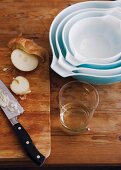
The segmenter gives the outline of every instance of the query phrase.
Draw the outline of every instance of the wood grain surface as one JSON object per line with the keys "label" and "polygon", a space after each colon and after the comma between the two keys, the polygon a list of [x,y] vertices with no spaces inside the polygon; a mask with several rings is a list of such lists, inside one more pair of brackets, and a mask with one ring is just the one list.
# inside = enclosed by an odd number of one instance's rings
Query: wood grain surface
{"label": "wood grain surface", "polygon": [[[51,115],[52,147],[50,156],[46,162],[46,165],[86,165],[90,164],[105,165],[103,164],[112,165],[121,165],[121,82],[113,85],[101,86],[95,86],[99,92],[100,99],[100,103],[89,126],[91,130],[82,134],[78,136],[70,136],[64,133],[61,128],[59,120],[58,93],[63,84],[74,79],[70,78],[65,79],[57,75],[57,74],[50,70],[51,88],[51,108],[50,106]],[[32,38],[40,44],[47,48],[50,53],[50,58],[52,57],[51,52],[49,45],[48,35],[51,22],[54,18],[61,10],[70,5],[77,2],[80,2],[80,0],[36,0],[30,2],[29,0],[23,0],[19,1],[15,0],[8,1],[2,0],[0,3],[0,46],[5,47],[9,39],[18,33],[22,32],[28,37]],[[4,159],[4,162],[1,156],[1,165],[10,165],[33,166],[27,160],[14,158],[13,160]],[[16,141],[16,146],[13,147],[18,147],[18,143],[15,137],[8,138],[4,132],[3,134],[4,138],[7,142],[6,146],[1,146],[1,137],[0,140],[0,146],[4,151],[6,148],[6,152],[3,152],[4,155],[9,153],[9,149],[8,144],[9,140]],[[9,124],[3,115],[1,117],[1,127],[3,123],[4,125]],[[13,137],[12,130],[6,128],[7,133],[11,133],[8,131],[10,130]],[[29,131],[29,124],[26,124],[26,127]],[[27,107],[29,111],[30,105],[28,102]],[[9,83],[7,78],[3,78],[6,80],[6,83]],[[20,120],[24,123],[22,116]],[[36,121],[40,123],[41,118]],[[44,99],[42,104],[45,105]],[[37,139],[34,137],[35,143]],[[32,134],[34,134],[34,127],[33,130]],[[2,120],[4,121],[2,124]],[[43,74],[43,72],[40,73]],[[35,119],[35,117],[32,118]],[[9,127],[9,125],[6,126]]]}
{"label": "wood grain surface", "polygon": [[[23,33],[24,36],[28,38],[34,39],[39,45],[46,46],[40,37],[41,31],[43,29],[41,25],[42,25],[41,21],[38,21],[37,17],[41,17],[41,13],[39,13],[39,7],[36,8],[37,4],[35,3],[34,7],[26,1],[22,2],[23,1],[0,1],[0,60],[0,79],[9,87],[11,82],[14,77],[19,76],[24,76],[28,79],[30,83],[30,87],[32,92],[28,95],[26,100],[21,100],[17,97],[23,107],[25,111],[19,118],[20,123],[23,125],[30,135],[33,141],[40,152],[47,158],[50,154],[51,145],[50,134],[50,89],[49,66],[49,59],[46,55],[44,59],[45,60],[39,59],[39,65],[34,71],[26,73],[19,71],[13,67],[10,58],[11,52],[8,50],[7,45],[8,41],[13,37],[16,37],[19,33]],[[0,161],[5,160],[9,160],[20,159],[25,161],[29,160],[16,137],[11,125],[1,110],[0,112]],[[3,71],[4,68],[11,68],[7,71]]]}
{"label": "wood grain surface", "polygon": [[99,92],[100,102],[98,107],[94,114],[89,126],[91,130],[83,133],[78,136],[70,136],[64,133],[62,130],[59,120],[58,98],[58,94],[61,87],[66,83],[74,79],[69,78],[61,80],[59,76],[52,72],[51,76],[55,78],[51,80],[51,113],[52,135],[52,150],[51,155],[47,162],[49,164],[54,164],[59,165],[57,164],[65,165],[67,164],[74,165],[120,165],[121,163],[121,83],[119,83],[112,85],[99,86],[95,86]]}

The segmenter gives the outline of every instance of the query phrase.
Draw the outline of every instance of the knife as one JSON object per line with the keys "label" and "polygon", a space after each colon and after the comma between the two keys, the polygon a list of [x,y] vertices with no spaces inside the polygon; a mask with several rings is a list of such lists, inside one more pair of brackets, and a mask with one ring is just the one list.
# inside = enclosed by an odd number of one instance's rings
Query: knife
{"label": "knife", "polygon": [[21,143],[28,156],[30,157],[32,161],[34,161],[37,165],[42,166],[45,160],[45,156],[39,152],[37,148],[35,146],[31,138],[27,132],[22,125],[18,122],[17,117],[23,113],[24,111],[23,107],[21,106],[17,100],[12,94],[2,81],[0,79],[0,106],[7,117],[11,123],[15,131],[17,136]]}

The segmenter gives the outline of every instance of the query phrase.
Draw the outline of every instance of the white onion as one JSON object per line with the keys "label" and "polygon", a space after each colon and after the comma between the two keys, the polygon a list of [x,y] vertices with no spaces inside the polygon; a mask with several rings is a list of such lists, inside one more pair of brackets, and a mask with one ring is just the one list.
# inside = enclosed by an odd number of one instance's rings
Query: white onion
{"label": "white onion", "polygon": [[31,92],[29,82],[25,77],[19,76],[15,78],[14,78],[11,84],[10,85],[11,90],[16,94],[19,95],[23,95],[27,94]]}
{"label": "white onion", "polygon": [[38,65],[39,61],[38,63],[38,59],[37,56],[28,54],[25,52],[19,49],[15,49],[12,53],[11,56],[11,60],[14,66],[18,69],[22,71],[31,71],[35,69]]}

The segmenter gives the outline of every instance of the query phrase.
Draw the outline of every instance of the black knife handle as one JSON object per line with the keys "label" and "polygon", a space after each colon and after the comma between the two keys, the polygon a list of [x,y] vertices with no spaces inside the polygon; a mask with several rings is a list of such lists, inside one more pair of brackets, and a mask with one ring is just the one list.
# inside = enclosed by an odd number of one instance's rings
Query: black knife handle
{"label": "black knife handle", "polygon": [[18,123],[14,125],[14,128],[18,137],[26,152],[31,159],[32,160],[37,164],[37,165],[42,166],[42,165],[44,162],[45,158],[37,149],[33,143],[32,140],[27,132],[20,123]]}

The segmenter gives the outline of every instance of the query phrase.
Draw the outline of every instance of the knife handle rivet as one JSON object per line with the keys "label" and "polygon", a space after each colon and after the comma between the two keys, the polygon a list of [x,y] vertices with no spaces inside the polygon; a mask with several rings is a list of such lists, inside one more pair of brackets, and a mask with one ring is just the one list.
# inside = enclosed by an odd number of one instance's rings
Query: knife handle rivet
{"label": "knife handle rivet", "polygon": [[40,159],[40,155],[37,155],[37,159]]}
{"label": "knife handle rivet", "polygon": [[21,127],[18,127],[18,130],[21,130]]}
{"label": "knife handle rivet", "polygon": [[26,144],[29,144],[29,141],[26,141]]}

